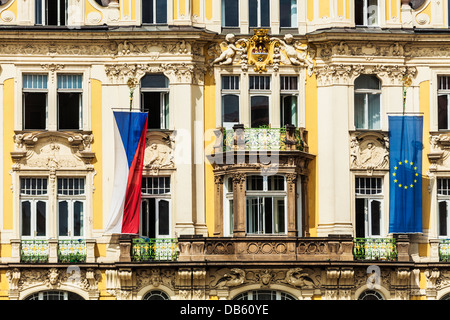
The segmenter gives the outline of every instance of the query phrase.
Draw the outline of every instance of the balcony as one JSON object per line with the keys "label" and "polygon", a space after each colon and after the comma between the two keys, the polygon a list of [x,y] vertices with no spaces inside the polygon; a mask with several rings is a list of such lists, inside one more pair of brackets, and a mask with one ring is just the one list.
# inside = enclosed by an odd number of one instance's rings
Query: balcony
{"label": "balcony", "polygon": [[29,263],[76,263],[95,262],[94,249],[95,241],[93,240],[78,239],[60,240],[56,239],[42,240],[33,239],[27,240],[11,240],[13,251],[12,258],[12,262]]}
{"label": "balcony", "polygon": [[397,246],[396,239],[390,238],[355,238],[354,241],[353,252],[355,260],[366,260],[397,261],[398,257],[397,252]]}
{"label": "balcony", "polygon": [[161,239],[139,238],[133,238],[131,246],[131,261],[138,262],[165,261],[177,261],[177,239]]}
{"label": "balcony", "polygon": [[216,132],[217,142],[214,147],[216,153],[234,151],[301,151],[308,152],[308,149],[305,138],[306,132],[303,128],[298,128],[288,125],[283,128],[271,128],[267,127],[255,128],[244,128],[244,125],[239,124],[230,129],[222,128]]}
{"label": "balcony", "polygon": [[441,239],[439,243],[439,261],[445,262],[449,262],[450,260],[450,239]]}

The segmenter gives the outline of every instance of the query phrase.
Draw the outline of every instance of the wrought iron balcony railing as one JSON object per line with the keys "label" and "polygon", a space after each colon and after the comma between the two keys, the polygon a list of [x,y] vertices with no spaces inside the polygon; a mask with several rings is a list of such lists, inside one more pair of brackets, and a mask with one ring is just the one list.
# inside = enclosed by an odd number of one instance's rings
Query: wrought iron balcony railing
{"label": "wrought iron balcony railing", "polygon": [[439,243],[439,261],[449,262],[450,260],[450,239],[441,239]]}
{"label": "wrought iron balcony railing", "polygon": [[[30,240],[21,240],[20,247],[20,261],[24,263],[45,263],[49,262],[49,259],[51,247],[49,240],[40,240],[32,239]],[[79,263],[86,262],[86,242],[82,239],[72,239],[70,240],[57,240],[57,250],[58,262],[63,263]]]}
{"label": "wrought iron balcony railing", "polygon": [[355,260],[376,260],[397,261],[397,246],[396,239],[390,238],[354,238],[353,252]]}
{"label": "wrought iron balcony railing", "polygon": [[75,240],[73,239],[71,240],[59,240],[58,245],[58,261],[62,263],[79,263],[86,262],[86,244],[84,240],[80,239]]}
{"label": "wrought iron balcony railing", "polygon": [[304,137],[304,130],[293,126],[288,126],[281,128],[271,128],[267,127],[255,128],[245,128],[241,125],[237,125],[230,129],[222,129],[222,152],[233,151],[286,151],[295,150],[308,152]]}
{"label": "wrought iron balcony railing", "polygon": [[49,254],[49,244],[47,240],[21,240],[20,257],[20,261],[24,263],[44,263],[48,262]]}
{"label": "wrought iron balcony railing", "polygon": [[133,238],[131,246],[131,260],[137,262],[164,261],[173,261],[177,260],[177,239],[167,238],[156,239],[150,238]]}

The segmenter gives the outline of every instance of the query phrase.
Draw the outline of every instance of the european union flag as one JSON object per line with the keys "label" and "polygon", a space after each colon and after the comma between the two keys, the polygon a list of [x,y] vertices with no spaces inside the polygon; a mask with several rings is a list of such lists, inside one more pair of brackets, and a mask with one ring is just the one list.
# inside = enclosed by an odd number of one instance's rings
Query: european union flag
{"label": "european union flag", "polygon": [[423,121],[422,116],[403,116],[389,116],[390,181],[390,205],[389,228],[389,233],[422,233],[422,177],[421,173],[422,167],[422,135]]}

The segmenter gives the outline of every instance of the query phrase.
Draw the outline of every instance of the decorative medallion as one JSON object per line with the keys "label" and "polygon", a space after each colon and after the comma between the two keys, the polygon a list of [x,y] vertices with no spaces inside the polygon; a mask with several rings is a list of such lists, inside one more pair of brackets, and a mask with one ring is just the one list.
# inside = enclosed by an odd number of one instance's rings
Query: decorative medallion
{"label": "decorative medallion", "polygon": [[254,65],[254,71],[261,73],[267,71],[266,66],[273,64],[273,59],[271,58],[269,53],[272,51],[275,46],[279,46],[278,42],[272,41],[267,34],[269,30],[265,29],[254,29],[255,35],[250,39],[249,48],[249,65]]}

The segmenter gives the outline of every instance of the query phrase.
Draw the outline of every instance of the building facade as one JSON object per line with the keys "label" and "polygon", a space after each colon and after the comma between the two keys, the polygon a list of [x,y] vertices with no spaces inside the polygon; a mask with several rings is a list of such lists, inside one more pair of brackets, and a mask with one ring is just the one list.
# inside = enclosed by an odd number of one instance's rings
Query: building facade
{"label": "building facade", "polygon": [[[450,201],[449,119],[450,65],[449,1],[351,0],[240,0],[1,0],[0,5],[0,101],[2,106],[0,240],[0,300],[46,299],[127,300],[163,299],[178,300],[303,299],[324,300],[391,299],[413,300],[446,299],[450,293],[449,205]],[[423,117],[422,180],[422,232],[414,234],[389,234],[390,157],[388,116],[404,112]],[[140,231],[137,235],[105,233],[114,183],[125,183],[114,178],[114,110],[148,111],[149,115],[142,181]]]}

